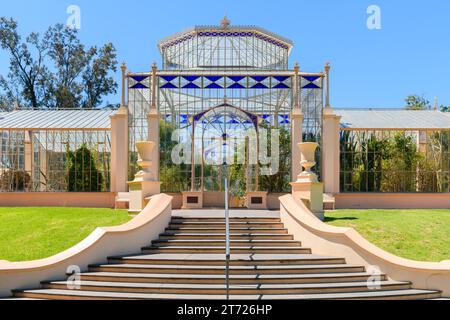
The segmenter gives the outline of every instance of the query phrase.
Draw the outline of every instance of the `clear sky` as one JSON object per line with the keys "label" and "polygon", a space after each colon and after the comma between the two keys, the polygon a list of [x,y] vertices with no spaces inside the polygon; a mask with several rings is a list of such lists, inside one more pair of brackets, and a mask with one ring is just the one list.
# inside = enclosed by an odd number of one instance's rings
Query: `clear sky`
{"label": "clear sky", "polygon": [[[78,5],[81,10],[81,26],[80,35],[84,43],[91,45],[112,41],[117,48],[119,62],[126,61],[130,69],[136,72],[149,70],[153,61],[161,62],[156,45],[158,40],[194,25],[218,24],[226,12],[234,25],[258,25],[291,39],[296,43],[289,62],[299,61],[301,69],[314,72],[322,70],[326,61],[332,62],[331,92],[332,104],[337,107],[402,107],[406,96],[414,93],[426,96],[431,102],[436,95],[442,104],[450,105],[450,0],[430,0],[426,1],[412,0],[322,0],[318,1],[304,0],[275,1],[257,0],[230,0],[224,1],[202,0],[159,0],[155,1],[121,0],[41,0],[37,1],[21,0],[8,1],[1,0],[0,16],[14,17],[20,23],[20,32],[25,35],[32,31],[43,32],[50,24],[65,23],[68,17],[66,12],[69,5]],[[367,29],[367,8],[371,5],[377,5],[381,10],[381,30],[371,30]],[[0,50],[0,73],[6,75],[8,66],[8,55]],[[108,97],[108,102],[119,103],[119,95]]]}

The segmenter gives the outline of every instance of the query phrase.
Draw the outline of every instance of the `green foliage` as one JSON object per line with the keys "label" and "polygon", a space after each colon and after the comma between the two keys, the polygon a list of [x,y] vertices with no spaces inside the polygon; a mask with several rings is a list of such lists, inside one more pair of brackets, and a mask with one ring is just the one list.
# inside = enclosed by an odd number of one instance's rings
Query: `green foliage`
{"label": "green foliage", "polygon": [[[279,171],[275,175],[267,176],[260,176],[260,190],[276,193],[288,192],[290,191],[291,163],[291,138],[290,131],[284,127],[279,128],[280,136],[279,147],[280,145],[279,154]],[[268,145],[269,151],[271,148],[271,138],[268,141]],[[270,128],[274,130],[274,127]]]}
{"label": "green foliage", "polygon": [[[341,190],[344,192],[349,191],[372,192],[415,192],[421,184],[417,179],[417,172],[422,166],[423,157],[417,148],[417,144],[413,137],[401,132],[397,132],[394,136],[385,137],[373,133],[367,134],[362,132],[358,140],[351,132],[345,132],[341,134],[341,169],[344,173],[345,177],[341,177]],[[351,181],[346,181],[349,173],[351,176]],[[349,182],[353,187],[349,190]]]}
{"label": "green foliage", "polygon": [[417,191],[416,173],[421,157],[421,156],[417,149],[417,145],[413,138],[402,133],[397,133],[394,138],[386,142],[386,148],[384,158],[382,161],[382,170],[383,174],[381,186],[381,192],[413,192]]}
{"label": "green foliage", "polygon": [[427,99],[422,96],[416,95],[409,95],[405,100],[406,104],[405,109],[408,110],[427,110],[431,109],[431,107],[430,103]]}
{"label": "green foliage", "polygon": [[81,147],[74,152],[71,151],[67,151],[67,157],[69,164],[69,169],[66,178],[67,188],[69,192],[99,192],[104,191],[103,186],[104,178],[102,173],[97,169],[95,158],[91,151],[85,143]]}
{"label": "green foliage", "polygon": [[23,41],[18,32],[18,25],[15,20],[0,17],[0,47],[8,52],[11,57],[9,71],[7,77],[0,76],[0,108],[7,110],[11,109],[15,104],[22,108],[38,109],[43,108],[94,108],[100,105],[104,96],[116,92],[117,86],[111,73],[117,71],[116,51],[113,45],[109,43],[100,48],[95,46],[87,48],[82,44],[78,36],[78,31],[59,24],[51,27],[42,35],[33,32]]}
{"label": "green foliage", "polygon": [[234,164],[229,166],[229,189],[231,196],[238,198],[245,198],[247,190],[246,181],[246,166],[242,164]]}
{"label": "green foliage", "polygon": [[162,181],[161,188],[167,192],[173,191],[175,190],[179,191],[184,190],[190,190],[190,180],[185,177],[182,172],[180,166],[168,165],[165,164],[160,167],[160,180]]}
{"label": "green foliage", "polygon": [[161,121],[160,126],[160,181],[162,182],[161,189],[164,192],[170,192],[190,190],[190,176],[186,176],[186,165],[175,165],[172,161],[172,151],[179,142],[172,141],[172,136],[176,128],[172,123]]}

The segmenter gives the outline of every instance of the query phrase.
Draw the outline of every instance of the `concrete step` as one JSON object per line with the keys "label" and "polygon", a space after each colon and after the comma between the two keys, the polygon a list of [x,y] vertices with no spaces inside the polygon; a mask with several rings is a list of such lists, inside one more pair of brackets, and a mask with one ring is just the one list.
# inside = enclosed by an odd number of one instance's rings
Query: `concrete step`
{"label": "concrete step", "polygon": [[[15,297],[25,297],[42,299],[65,300],[224,300],[226,295],[197,295],[165,294],[153,294],[131,293],[81,291],[68,290],[39,289],[41,290],[34,290],[14,291]],[[440,292],[427,290],[417,290],[412,289],[408,290],[375,291],[371,292],[343,293],[308,294],[300,295],[286,294],[288,295],[232,295],[230,298],[235,301],[244,300],[339,300],[416,300],[440,298]]]}
{"label": "concrete step", "polygon": [[[77,284],[82,291],[141,293],[151,293],[155,294],[159,293],[170,294],[223,294],[226,288],[226,284],[201,284],[144,283],[81,281]],[[364,282],[317,283],[295,284],[234,284],[230,286],[230,294],[244,295],[253,294],[257,295],[262,294],[295,294],[328,293],[359,292],[372,291],[368,288],[368,284],[365,280]],[[389,290],[403,290],[410,289],[412,283],[387,280],[388,281],[380,281],[378,291]],[[65,281],[57,281],[53,282],[42,282],[42,289],[53,289],[64,290],[69,288],[72,283]]]}
{"label": "concrete step", "polygon": [[[250,239],[246,240],[237,240],[235,239],[231,241],[231,246],[236,247],[245,247],[249,246],[266,247],[280,246],[287,247],[301,247],[302,245],[300,241],[288,240],[254,240]],[[151,243],[155,245],[174,246],[195,246],[197,247],[220,246],[224,247],[226,244],[226,240],[186,240],[181,239],[177,240],[158,240]]]}
{"label": "concrete step", "polygon": [[[203,223],[205,222],[220,223],[225,223],[225,217],[179,217],[175,216],[172,218],[172,222],[175,223],[195,222],[199,222]],[[230,222],[233,223],[235,222],[240,223],[248,223],[246,222],[256,223],[260,222],[267,223],[281,223],[281,219],[279,218],[256,217],[230,217]]]}
{"label": "concrete step", "polygon": [[[230,265],[245,265],[249,266],[270,265],[281,265],[326,264],[345,264],[345,258],[340,258],[323,256],[308,254],[233,254],[230,261]],[[149,255],[140,255],[124,257],[109,257],[108,262],[115,264],[121,263],[126,264],[137,264],[190,265],[225,265],[225,256],[222,254],[151,254]]]}
{"label": "concrete step", "polygon": [[[187,246],[168,246],[155,244],[151,247],[142,248],[142,252],[145,254],[152,254],[165,253],[169,254],[188,253],[198,253],[225,254],[226,250],[224,246],[211,246],[207,247]],[[241,246],[237,247],[231,247],[231,254],[245,254],[249,253],[264,254],[312,254],[311,249],[307,248],[295,247],[264,247],[252,246],[244,247]]]}
{"label": "concrete step", "polygon": [[44,299],[27,298],[19,298],[11,297],[9,298],[4,298],[0,299],[0,301],[37,301],[46,300]]}
{"label": "concrete step", "polygon": [[[229,230],[231,234],[251,233],[262,234],[288,234],[288,230],[283,228],[269,228],[239,227],[233,227]],[[204,233],[209,234],[216,234],[216,233],[220,234],[225,233],[225,228],[209,228],[207,227],[203,228],[197,227],[199,228],[187,228],[183,227],[181,228],[170,228],[166,229],[166,233],[173,234],[188,234],[193,233],[200,234]]]}
{"label": "concrete step", "polygon": [[[165,265],[161,264],[157,265],[147,264],[107,264],[103,265],[93,265],[89,266],[89,272],[96,272],[129,273],[175,274],[186,274],[217,275],[224,276],[224,264],[214,265],[208,265],[204,264],[194,265]],[[364,266],[357,266],[342,264],[304,265],[286,265],[250,266],[230,266],[230,274],[235,275],[292,275],[315,274],[338,273],[361,273],[365,272]]]}
{"label": "concrete step", "polygon": [[[143,273],[125,273],[103,272],[92,272],[90,273],[84,273],[80,275],[80,280],[85,281],[125,282],[136,283],[175,283],[218,284],[223,284],[225,280],[225,274],[165,274]],[[326,283],[349,282],[357,282],[368,281],[371,275],[363,272],[361,273],[337,273],[315,274],[266,274],[230,275],[230,283],[235,284],[261,284],[270,283],[274,284],[289,283],[299,284],[304,283]],[[379,280],[383,281],[387,280],[386,275],[380,275]]]}
{"label": "concrete step", "polygon": [[[183,233],[171,232],[167,232],[160,235],[160,239],[163,240],[187,239],[194,240],[201,240],[222,239],[226,238],[225,232],[219,233]],[[234,233],[230,234],[230,239],[249,240],[253,239],[258,240],[294,240],[293,235],[287,234],[257,233],[241,232],[243,233]]]}
{"label": "concrete step", "polygon": [[[195,228],[199,227],[204,228],[218,228],[225,229],[225,222],[174,222],[173,221],[169,224],[169,228],[175,228],[173,229],[182,228]],[[284,223],[262,222],[231,222],[230,225],[231,228],[244,228],[248,227],[263,228],[284,228]]]}

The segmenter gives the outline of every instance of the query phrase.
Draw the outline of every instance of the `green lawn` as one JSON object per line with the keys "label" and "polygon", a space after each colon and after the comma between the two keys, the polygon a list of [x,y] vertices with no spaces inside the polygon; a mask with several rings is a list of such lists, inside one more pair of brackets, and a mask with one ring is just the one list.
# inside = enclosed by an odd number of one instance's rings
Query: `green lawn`
{"label": "green lawn", "polygon": [[347,227],[351,227],[355,229],[368,240],[383,249],[398,256],[414,260],[423,261],[432,261],[439,262],[445,260],[450,260],[450,210],[340,210],[326,213],[326,222],[334,226]]}
{"label": "green lawn", "polygon": [[26,261],[39,259],[49,257],[61,252],[75,245],[84,239],[98,227],[114,226],[123,224],[131,219],[127,211],[117,211],[109,209],[52,208],[0,208],[0,260],[19,261]]}

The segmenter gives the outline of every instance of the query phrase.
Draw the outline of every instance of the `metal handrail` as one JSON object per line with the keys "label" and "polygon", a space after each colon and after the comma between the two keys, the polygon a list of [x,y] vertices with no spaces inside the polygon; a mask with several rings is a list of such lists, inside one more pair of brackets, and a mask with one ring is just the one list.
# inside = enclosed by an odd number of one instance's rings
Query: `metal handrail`
{"label": "metal handrail", "polygon": [[[230,243],[230,225],[229,208],[229,204],[228,181],[228,176],[226,176],[225,181],[225,211],[226,243],[226,299],[230,301],[230,269],[229,271],[230,265],[231,252]],[[228,170],[226,164],[225,167],[226,173]]]}

